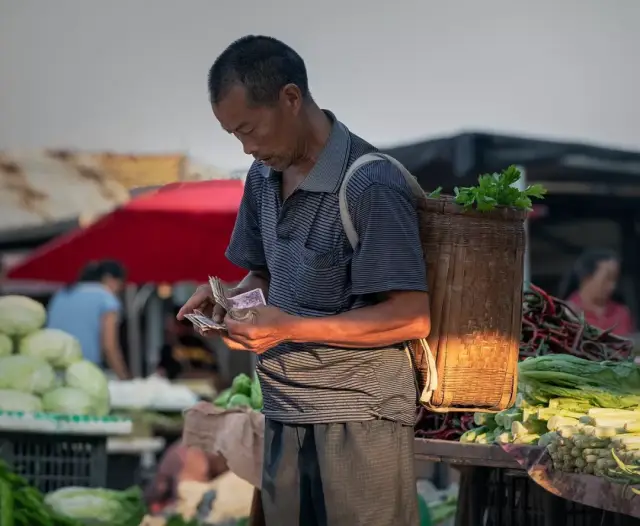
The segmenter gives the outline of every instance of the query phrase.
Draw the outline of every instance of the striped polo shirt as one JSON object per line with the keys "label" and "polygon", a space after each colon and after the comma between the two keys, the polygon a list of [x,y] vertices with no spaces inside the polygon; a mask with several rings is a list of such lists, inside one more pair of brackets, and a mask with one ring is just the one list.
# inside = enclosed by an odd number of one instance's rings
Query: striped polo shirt
{"label": "striped polo shirt", "polygon": [[[353,251],[345,234],[340,216],[338,194],[345,171],[357,158],[377,149],[353,134],[327,111],[333,122],[330,137],[316,164],[294,193],[283,202],[281,195],[281,174],[255,161],[247,176],[244,194],[227,254],[229,261],[248,270],[268,270],[271,276],[267,302],[290,314],[303,317],[329,316],[375,304],[381,293],[392,291],[427,291],[426,271],[419,236],[415,198],[400,172],[391,163],[380,161],[362,166],[348,183],[347,198],[353,222],[360,239],[360,245]],[[257,368],[263,391],[265,417],[285,423],[307,424],[361,421],[382,418],[413,426],[415,417],[416,393],[412,368],[401,343],[387,348],[342,349],[311,342],[302,344],[285,342],[259,356]]]}

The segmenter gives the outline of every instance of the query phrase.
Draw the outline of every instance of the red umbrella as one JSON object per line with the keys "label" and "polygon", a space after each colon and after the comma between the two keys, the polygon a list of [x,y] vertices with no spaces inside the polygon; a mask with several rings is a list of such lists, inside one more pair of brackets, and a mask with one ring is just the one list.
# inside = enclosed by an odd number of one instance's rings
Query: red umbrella
{"label": "red umbrella", "polygon": [[88,227],[65,234],[40,247],[9,271],[9,278],[69,283],[75,280],[81,268],[91,260],[116,259],[127,267],[128,281],[134,283],[174,283],[184,281],[203,281],[210,275],[215,275],[226,281],[237,281],[247,273],[231,264],[224,255],[235,221],[243,191],[243,183],[237,180],[214,180],[198,182],[174,183],[135,198],[122,207],[104,216]]}

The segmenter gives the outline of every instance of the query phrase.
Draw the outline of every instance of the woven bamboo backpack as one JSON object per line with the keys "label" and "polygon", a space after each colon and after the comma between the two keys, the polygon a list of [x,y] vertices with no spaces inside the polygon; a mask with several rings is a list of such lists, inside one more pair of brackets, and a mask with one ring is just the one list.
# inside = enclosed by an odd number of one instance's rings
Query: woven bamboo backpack
{"label": "woven bamboo backpack", "polygon": [[525,239],[524,222],[526,215],[524,211],[503,207],[487,212],[465,211],[449,197],[429,198],[416,180],[400,162],[384,153],[369,153],[357,159],[346,172],[339,193],[341,218],[345,232],[355,251],[359,238],[350,216],[346,199],[347,183],[360,167],[371,162],[386,161],[396,165],[416,195],[421,243],[426,263],[430,294],[431,332],[427,338],[407,343],[406,348],[415,370],[420,402],[427,408],[437,412],[463,411],[496,412],[514,404],[517,388],[517,367],[521,326]]}

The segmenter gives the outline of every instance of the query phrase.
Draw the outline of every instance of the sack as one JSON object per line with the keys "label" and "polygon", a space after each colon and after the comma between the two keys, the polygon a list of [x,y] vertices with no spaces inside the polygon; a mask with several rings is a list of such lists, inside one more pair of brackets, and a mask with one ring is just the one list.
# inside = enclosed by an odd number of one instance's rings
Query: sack
{"label": "sack", "polygon": [[517,369],[521,323],[525,241],[524,230],[525,211],[503,207],[489,212],[463,211],[450,197],[428,198],[418,182],[399,161],[385,154],[376,152],[363,155],[352,164],[344,175],[339,195],[340,211],[343,227],[353,249],[357,249],[359,238],[350,216],[346,196],[347,183],[360,167],[371,162],[383,161],[392,163],[402,174],[416,197],[421,242],[427,270],[431,316],[431,334],[425,338],[405,344],[414,369],[420,402],[428,409],[439,412],[460,411],[499,411],[514,404],[517,388]]}
{"label": "sack", "polygon": [[257,488],[261,488],[264,442],[264,435],[265,419],[262,413],[243,407],[239,407],[226,410],[205,402],[200,402],[186,411],[184,419],[183,440],[184,445],[199,449],[209,454],[222,456],[225,460],[230,471]]}

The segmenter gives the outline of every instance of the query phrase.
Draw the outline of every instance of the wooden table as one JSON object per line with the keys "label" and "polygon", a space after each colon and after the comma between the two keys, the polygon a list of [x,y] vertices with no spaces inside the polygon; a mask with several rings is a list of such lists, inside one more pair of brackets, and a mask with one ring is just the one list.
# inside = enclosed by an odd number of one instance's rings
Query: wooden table
{"label": "wooden table", "polygon": [[[488,485],[493,471],[502,470],[501,476],[511,477],[528,478],[526,471],[514,458],[497,445],[485,445],[422,439],[415,439],[415,465],[417,478],[423,478],[429,464],[433,462],[447,464],[460,471],[461,478],[458,511],[456,517],[456,526],[476,526],[484,524],[486,511],[488,504]],[[567,523],[564,500],[542,489],[536,487],[543,511],[545,526],[563,526]],[[522,515],[525,511],[513,513],[506,509],[505,516],[498,519],[502,524],[503,519],[506,524],[528,524],[527,518]]]}
{"label": "wooden table", "polygon": [[462,468],[466,466],[509,469],[523,471],[525,470],[515,459],[500,447],[495,445],[467,444],[456,442],[437,440],[415,439],[415,465],[417,479],[426,478],[430,467],[432,463],[440,463],[447,464],[455,468]]}

